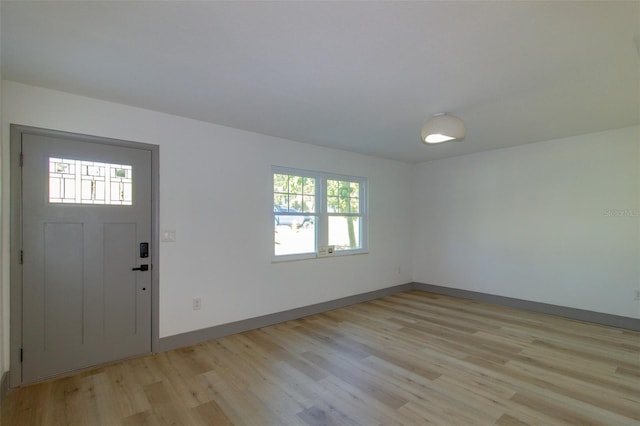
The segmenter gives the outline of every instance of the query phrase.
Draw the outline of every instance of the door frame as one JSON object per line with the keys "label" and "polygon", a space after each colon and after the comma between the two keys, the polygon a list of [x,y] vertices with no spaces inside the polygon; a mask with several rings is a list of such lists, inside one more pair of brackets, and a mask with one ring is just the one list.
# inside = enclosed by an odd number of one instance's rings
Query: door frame
{"label": "door frame", "polygon": [[22,239],[22,169],[20,161],[22,134],[28,134],[67,139],[78,142],[93,143],[151,151],[151,189],[152,193],[151,214],[151,241],[150,260],[152,265],[151,272],[151,344],[150,353],[158,352],[159,345],[159,149],[158,145],[100,137],[14,124],[10,124],[10,278],[10,360],[9,387],[16,387],[22,385],[22,363],[21,359],[22,337],[22,266],[21,261]]}

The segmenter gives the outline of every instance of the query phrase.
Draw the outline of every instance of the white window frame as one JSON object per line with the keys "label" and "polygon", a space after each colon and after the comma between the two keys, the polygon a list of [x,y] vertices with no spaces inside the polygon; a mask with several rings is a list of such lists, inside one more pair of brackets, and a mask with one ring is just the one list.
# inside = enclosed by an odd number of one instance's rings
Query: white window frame
{"label": "white window frame", "polygon": [[[271,177],[271,191],[273,195],[274,181],[274,174],[283,174],[315,178],[316,200],[315,247],[315,252],[280,255],[275,255],[275,234],[272,229],[273,238],[271,246],[273,262],[322,258],[318,256],[318,248],[328,246],[328,216],[349,216],[349,214],[327,212],[327,180],[334,180],[355,182],[359,183],[359,214],[350,214],[360,218],[359,225],[360,248],[336,250],[331,257],[344,256],[368,253],[368,178],[346,175],[277,166],[272,166]],[[271,196],[271,223],[273,224],[276,213],[273,208],[273,196]]]}

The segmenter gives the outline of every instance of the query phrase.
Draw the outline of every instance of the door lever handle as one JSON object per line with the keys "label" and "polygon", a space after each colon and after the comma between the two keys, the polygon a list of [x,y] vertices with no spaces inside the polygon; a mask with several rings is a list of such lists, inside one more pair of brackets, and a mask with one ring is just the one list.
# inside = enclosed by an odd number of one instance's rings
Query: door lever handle
{"label": "door lever handle", "polygon": [[149,269],[149,265],[147,264],[142,264],[144,265],[140,265],[140,267],[134,268],[132,268],[132,271],[148,271]]}

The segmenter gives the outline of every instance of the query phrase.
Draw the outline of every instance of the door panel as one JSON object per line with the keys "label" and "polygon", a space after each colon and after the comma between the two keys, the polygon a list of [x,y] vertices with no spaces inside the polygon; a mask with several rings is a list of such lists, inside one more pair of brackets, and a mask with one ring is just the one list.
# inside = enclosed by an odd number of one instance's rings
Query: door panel
{"label": "door panel", "polygon": [[[83,224],[51,223],[44,223],[44,283],[44,313],[42,320],[44,332],[42,349],[52,354],[64,355],[64,348],[72,348],[83,344],[83,316],[84,309],[83,286]],[[66,330],[59,334],[58,330]]]}
{"label": "door panel", "polygon": [[[149,259],[139,259],[139,243],[151,241],[151,151],[42,135],[22,134],[22,148],[24,163],[22,169],[22,237],[24,257],[23,264],[22,301],[23,315],[22,346],[24,351],[22,383],[37,381],[50,376],[114,360],[151,352],[151,271],[132,271],[141,264],[149,264]],[[61,191],[72,196],[82,193],[82,197],[61,202],[50,202],[50,184],[58,201]],[[66,160],[69,166],[54,166],[50,158]],[[50,179],[50,172],[56,172],[55,176],[64,175],[64,181]],[[82,203],[105,203],[105,199],[125,205],[87,204]],[[122,183],[123,176],[131,179],[130,187]],[[91,166],[75,161],[93,162]]]}
{"label": "door panel", "polygon": [[105,263],[104,267],[105,281],[113,284],[105,288],[105,322],[107,338],[115,338],[124,336],[129,337],[136,334],[136,306],[138,290],[136,286],[137,273],[131,273],[132,265],[136,265],[136,223],[125,223],[121,224],[104,224],[104,239]]}

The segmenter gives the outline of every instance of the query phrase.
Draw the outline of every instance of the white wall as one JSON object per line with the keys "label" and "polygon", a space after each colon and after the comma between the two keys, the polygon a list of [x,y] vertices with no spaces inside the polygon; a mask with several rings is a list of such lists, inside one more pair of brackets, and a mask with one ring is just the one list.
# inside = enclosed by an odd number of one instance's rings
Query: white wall
{"label": "white wall", "polygon": [[414,281],[636,318],[640,318],[640,302],[633,300],[635,290],[640,289],[640,127],[633,127],[428,162],[416,166],[414,172],[413,273]]}
{"label": "white wall", "polygon": [[[8,177],[9,123],[19,124],[160,145],[160,228],[176,230],[177,242],[160,244],[160,337],[167,336],[383,288],[411,281],[410,236],[411,168],[408,164],[304,144],[141,109],[5,81],[3,89],[3,205],[8,206]],[[369,177],[370,211],[370,254],[271,264],[273,230],[271,174],[271,165],[284,166]],[[202,311],[192,311],[193,297],[202,297]],[[3,229],[8,236],[9,214],[3,214]],[[5,279],[2,284],[6,290],[10,283]],[[5,253],[4,268],[9,267]]]}

